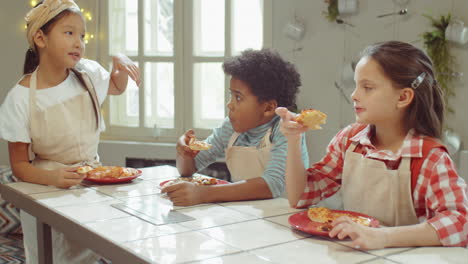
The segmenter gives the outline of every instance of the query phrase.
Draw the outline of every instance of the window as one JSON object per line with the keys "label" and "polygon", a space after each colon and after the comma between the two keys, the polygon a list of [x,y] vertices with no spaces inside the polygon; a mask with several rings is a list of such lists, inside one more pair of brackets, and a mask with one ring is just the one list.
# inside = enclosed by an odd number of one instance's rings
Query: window
{"label": "window", "polygon": [[267,0],[106,0],[101,4],[101,29],[107,37],[100,46],[102,56],[100,59],[103,65],[112,65],[111,56],[120,53],[126,54],[140,66],[142,82],[139,88],[131,80],[124,95],[110,97],[103,110],[107,125],[107,130],[104,134],[105,138],[112,139],[146,141],[172,142],[188,129],[194,128],[198,137],[205,137],[211,133],[211,129],[219,125],[225,117],[229,80],[224,74],[221,67],[224,60],[248,48],[258,49],[271,46],[271,1]]}

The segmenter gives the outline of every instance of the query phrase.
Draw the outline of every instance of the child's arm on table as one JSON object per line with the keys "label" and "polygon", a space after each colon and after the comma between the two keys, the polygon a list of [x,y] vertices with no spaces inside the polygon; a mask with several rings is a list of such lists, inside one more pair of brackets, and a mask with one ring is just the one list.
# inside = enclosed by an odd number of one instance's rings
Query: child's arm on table
{"label": "child's arm on table", "polygon": [[353,240],[351,245],[355,248],[368,249],[379,249],[389,247],[400,247],[423,246],[436,246],[441,245],[437,232],[431,224],[425,222],[414,225],[394,227],[384,227],[380,228],[366,227],[356,223],[347,217],[341,217],[332,223],[333,227],[329,234],[330,237],[336,237],[340,239],[343,239],[348,236]]}
{"label": "child's arm on table", "polygon": [[176,206],[187,206],[196,204],[226,201],[253,200],[260,199],[267,199],[272,198],[272,194],[267,184],[263,178],[259,177],[230,184],[210,186],[198,186],[192,183],[185,182],[166,187],[161,190],[161,192],[166,193]]}
{"label": "child's arm on table", "polygon": [[75,185],[80,184],[84,177],[76,172],[76,168],[64,168],[53,170],[46,170],[35,167],[29,161],[28,150],[29,144],[20,142],[9,142],[8,145],[10,160],[10,162],[14,175],[23,181],[33,183],[47,185],[52,185],[61,188],[68,188]]}
{"label": "child's arm on table", "polygon": [[111,72],[110,79],[108,94],[111,95],[119,95],[126,91],[128,81],[128,77],[135,81],[139,87],[141,81],[140,76],[139,68],[126,56],[120,53],[119,55],[112,57],[113,61],[113,67]]}

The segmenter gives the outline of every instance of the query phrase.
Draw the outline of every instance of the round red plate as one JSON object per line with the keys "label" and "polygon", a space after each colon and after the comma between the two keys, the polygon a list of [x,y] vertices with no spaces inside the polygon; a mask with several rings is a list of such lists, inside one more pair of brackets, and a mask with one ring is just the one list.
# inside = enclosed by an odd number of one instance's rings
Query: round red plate
{"label": "round red plate", "polygon": [[128,182],[142,175],[142,171],[140,170],[137,171],[139,172],[135,175],[127,177],[116,178],[112,177],[108,177],[96,179],[92,178],[85,178],[85,180],[96,183],[119,183]]}
{"label": "round red plate", "polygon": [[[223,180],[217,179],[217,183],[214,185],[229,184],[230,182]],[[161,187],[168,182],[172,181],[172,178],[171,180],[167,180],[162,182],[159,184],[160,186]],[[209,185],[204,185],[207,186],[211,186]]]}
{"label": "round red plate", "polygon": [[[328,236],[329,231],[323,231],[319,228],[324,224],[319,222],[311,221],[308,217],[307,210],[291,215],[288,220],[290,225],[294,228],[307,233],[311,234],[324,236]],[[370,227],[379,227],[379,221],[367,215],[356,212],[351,211],[337,210],[332,210],[330,211],[341,213],[346,213],[355,216],[361,216],[370,218],[371,220]]]}

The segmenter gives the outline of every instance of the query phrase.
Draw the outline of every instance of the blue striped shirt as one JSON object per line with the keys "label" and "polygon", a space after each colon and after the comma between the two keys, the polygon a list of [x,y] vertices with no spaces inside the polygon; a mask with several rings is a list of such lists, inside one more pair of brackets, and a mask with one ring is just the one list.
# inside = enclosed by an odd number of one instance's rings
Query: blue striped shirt
{"label": "blue striped shirt", "polygon": [[[270,139],[272,143],[271,157],[266,167],[262,177],[268,185],[272,193],[273,197],[278,197],[283,193],[285,185],[285,171],[287,151],[287,140],[279,129],[279,124],[280,119],[277,115],[269,122],[240,134],[233,146],[257,146],[265,135],[269,128],[272,127]],[[202,169],[219,159],[225,158],[225,150],[234,131],[228,117],[226,118],[220,126],[214,129],[212,134],[205,140],[214,147],[206,151],[201,151],[195,158],[195,165],[198,171]],[[309,160],[304,133],[302,136],[302,157],[304,164],[309,164]]]}

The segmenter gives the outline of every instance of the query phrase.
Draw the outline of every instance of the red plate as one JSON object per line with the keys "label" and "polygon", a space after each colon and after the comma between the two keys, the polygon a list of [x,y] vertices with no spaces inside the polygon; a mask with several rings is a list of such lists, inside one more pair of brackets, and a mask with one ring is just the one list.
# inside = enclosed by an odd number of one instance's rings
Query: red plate
{"label": "red plate", "polygon": [[117,178],[113,177],[95,178],[85,178],[85,180],[96,183],[119,183],[128,182],[142,175],[142,171],[137,169],[138,173],[132,176],[126,177],[121,177]]}
{"label": "red plate", "polygon": [[[311,221],[308,216],[308,210],[291,215],[288,220],[290,225],[294,228],[304,232],[316,235],[327,236],[329,232],[321,230],[320,227],[324,224],[315,221]],[[341,213],[345,213],[349,214],[353,216],[361,216],[366,217],[371,219],[370,226],[373,227],[379,227],[379,221],[367,215],[360,213],[351,211],[337,210],[330,210],[333,212]]]}
{"label": "red plate", "polygon": [[[212,185],[216,185],[229,184],[230,182],[224,180],[216,179],[217,182],[215,182],[217,183]],[[173,181],[173,179],[169,180],[167,180],[162,182],[159,184],[160,186],[161,187],[168,182]],[[204,185],[207,186],[211,186],[209,185]]]}

